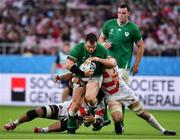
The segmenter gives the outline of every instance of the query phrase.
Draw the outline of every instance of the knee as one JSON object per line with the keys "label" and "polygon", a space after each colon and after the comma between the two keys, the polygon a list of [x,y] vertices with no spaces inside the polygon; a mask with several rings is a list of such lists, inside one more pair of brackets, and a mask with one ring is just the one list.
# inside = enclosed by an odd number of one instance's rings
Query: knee
{"label": "knee", "polygon": [[77,111],[81,106],[81,102],[76,101],[78,100],[73,100],[71,106],[70,105],[71,110]]}
{"label": "knee", "polygon": [[118,122],[122,120],[123,116],[122,112],[122,108],[120,106],[116,105],[114,107],[113,105],[110,109],[109,107],[110,111],[110,112],[114,122]]}
{"label": "knee", "polygon": [[90,96],[86,96],[86,101],[89,103],[93,102],[95,99]]}
{"label": "knee", "polygon": [[42,117],[44,113],[42,109],[43,108],[36,108],[35,111],[38,116],[38,117]]}

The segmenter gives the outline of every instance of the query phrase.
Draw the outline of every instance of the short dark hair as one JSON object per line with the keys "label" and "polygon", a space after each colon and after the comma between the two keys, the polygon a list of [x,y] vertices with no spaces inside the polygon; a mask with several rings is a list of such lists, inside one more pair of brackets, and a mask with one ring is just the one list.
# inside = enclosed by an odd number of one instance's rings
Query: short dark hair
{"label": "short dark hair", "polygon": [[127,9],[129,13],[130,9],[128,5],[126,4],[122,4],[118,7],[121,8],[127,8]]}
{"label": "short dark hair", "polygon": [[97,38],[95,34],[91,33],[90,33],[86,35],[85,41],[87,42],[88,40],[91,44],[95,44],[93,43],[97,42]]}

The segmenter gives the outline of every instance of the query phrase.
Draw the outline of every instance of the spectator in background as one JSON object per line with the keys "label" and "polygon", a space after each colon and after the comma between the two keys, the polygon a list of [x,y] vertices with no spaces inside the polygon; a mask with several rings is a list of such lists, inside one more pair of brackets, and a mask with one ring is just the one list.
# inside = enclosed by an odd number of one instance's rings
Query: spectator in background
{"label": "spectator in background", "polygon": [[[53,80],[54,75],[61,75],[66,73],[67,72],[68,72],[66,68],[65,67],[66,60],[68,55],[70,51],[70,46],[69,42],[65,42],[63,46],[61,51],[57,54],[55,62],[52,65],[51,72],[51,76]],[[62,85],[63,89],[61,95],[61,101],[63,102],[67,100],[69,95],[71,96],[72,88],[71,89],[71,84],[70,82],[65,80],[61,80],[60,82]]]}
{"label": "spectator in background", "polygon": [[[61,42],[69,41],[72,46],[77,43],[84,38],[84,29],[86,33],[92,32],[98,35],[100,34],[99,30],[103,22],[116,16],[116,5],[120,4],[118,0],[110,1],[100,1],[78,0],[64,1],[55,0],[41,1],[33,0],[29,1],[13,0],[1,0],[0,11],[0,25],[4,24],[4,29],[5,31],[3,39],[1,39],[1,42],[5,43],[20,43],[24,41],[24,33],[29,26],[31,30],[38,29],[32,34],[39,40],[43,39],[44,42],[49,41],[52,37],[52,32],[55,27],[51,25],[57,25],[60,30],[59,38],[63,41]],[[180,21],[179,20],[180,12],[177,0],[156,0],[152,1],[138,0],[125,0],[134,11],[132,13],[130,19],[140,26],[144,40],[148,37],[147,34],[153,34],[152,38],[158,46],[164,46],[164,49],[168,48],[172,49],[174,48],[176,49],[179,44]],[[53,54],[55,51],[51,52],[51,46],[47,48],[43,46],[42,48],[44,54]],[[12,34],[20,36],[17,39],[12,39]],[[38,44],[42,41],[37,41],[37,45],[40,46],[42,45]],[[57,35],[59,31],[54,33]],[[11,41],[7,39],[11,37]],[[76,28],[76,31],[73,29]],[[27,32],[28,36],[29,32]],[[10,35],[7,34],[11,33]],[[152,51],[148,52],[151,53]]]}

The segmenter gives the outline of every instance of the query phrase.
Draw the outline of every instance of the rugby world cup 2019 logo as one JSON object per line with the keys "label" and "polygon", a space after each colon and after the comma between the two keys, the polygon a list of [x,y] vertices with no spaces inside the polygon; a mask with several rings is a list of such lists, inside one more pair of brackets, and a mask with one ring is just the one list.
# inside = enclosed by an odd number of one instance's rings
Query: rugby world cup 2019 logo
{"label": "rugby world cup 2019 logo", "polygon": [[25,91],[26,87],[25,89],[26,85],[26,82],[25,78],[18,78],[12,77],[11,82],[11,100],[14,101],[25,101]]}

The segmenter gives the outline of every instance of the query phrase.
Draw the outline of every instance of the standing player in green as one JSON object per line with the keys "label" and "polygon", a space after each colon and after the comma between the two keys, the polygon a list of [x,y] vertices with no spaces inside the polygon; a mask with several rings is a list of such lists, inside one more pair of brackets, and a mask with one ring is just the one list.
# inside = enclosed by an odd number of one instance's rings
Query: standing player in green
{"label": "standing player in green", "polygon": [[[104,23],[101,34],[99,38],[99,42],[100,42],[106,47],[108,51],[108,55],[113,56],[116,60],[118,65],[119,71],[126,83],[128,83],[130,70],[131,71],[133,76],[137,74],[140,61],[143,55],[144,51],[144,43],[138,26],[134,23],[130,21],[129,20],[130,10],[128,5],[127,4],[123,4],[118,7],[117,19],[111,19]],[[138,48],[137,54],[134,65],[133,65],[131,69],[131,62],[133,51],[134,42]]]}
{"label": "standing player in green", "polygon": [[107,52],[105,48],[97,42],[97,37],[93,34],[91,33],[86,36],[85,42],[79,44],[74,47],[68,57],[66,64],[66,68],[76,75],[77,76],[81,78],[82,80],[87,79],[86,83],[87,83],[85,87],[81,85],[75,84],[73,86],[73,90],[72,103],[69,109],[68,116],[68,133],[75,133],[76,127],[76,118],[78,110],[82,103],[85,97],[87,102],[90,107],[95,108],[97,105],[97,99],[96,97],[98,93],[102,83],[102,79],[103,67],[101,63],[96,63],[96,69],[93,71],[84,71],[80,70],[79,66],[85,62],[87,58],[95,56],[102,58],[106,58],[107,56]]}
{"label": "standing player in green", "polygon": [[108,50],[108,55],[113,56],[116,60],[118,64],[120,71],[123,71],[122,75],[126,82],[128,82],[130,69],[131,60],[133,52],[133,48],[134,42],[138,48],[138,50],[135,62],[131,69],[133,76],[138,72],[138,70],[139,64],[144,52],[144,43],[138,26],[134,23],[128,20],[129,14],[130,16],[130,11],[128,5],[124,4],[119,6],[118,11],[118,17],[117,19],[113,19],[106,22],[105,23],[102,30],[99,40]]}

